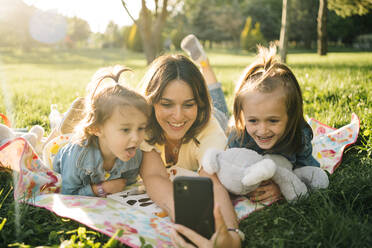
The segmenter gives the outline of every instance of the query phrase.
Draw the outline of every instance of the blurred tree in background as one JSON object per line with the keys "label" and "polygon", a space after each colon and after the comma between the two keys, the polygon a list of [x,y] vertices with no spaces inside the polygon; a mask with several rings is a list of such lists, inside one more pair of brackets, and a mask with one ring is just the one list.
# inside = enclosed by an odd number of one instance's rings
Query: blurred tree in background
{"label": "blurred tree in background", "polygon": [[368,14],[372,9],[372,1],[370,0],[331,0],[327,1],[329,2],[328,8],[333,11],[338,15],[342,17],[348,17],[354,15],[358,15],[360,16]]}
{"label": "blurred tree in background", "polygon": [[91,32],[89,24],[85,20],[75,17],[73,17],[68,19],[68,24],[67,35],[68,41],[72,46],[73,47],[81,47],[86,46],[88,39],[90,36]]}
{"label": "blurred tree in background", "polygon": [[260,22],[256,22],[253,26],[252,22],[252,18],[251,17],[247,17],[242,33],[241,31],[240,41],[240,45],[243,50],[246,50],[254,52],[256,48],[256,45],[259,44],[264,45],[265,41],[263,36],[260,30]]}
{"label": "blurred tree in background", "polygon": [[[241,37],[247,28],[245,26],[247,18],[252,18],[246,42],[248,38],[257,42],[267,42],[279,40],[282,11],[282,1],[273,0],[150,0],[158,6],[154,10],[147,8],[146,3],[151,1],[141,0],[142,8],[140,17],[137,21],[137,27],[131,26],[120,27],[112,21],[108,24],[104,33],[92,33],[86,21],[76,17],[63,17],[56,13],[49,13],[50,21],[46,23],[45,28],[52,25],[54,20],[66,19],[66,30],[60,30],[61,39],[52,39],[53,42],[44,42],[40,39],[35,38],[35,34],[31,34],[32,30],[32,21],[37,17],[42,16],[42,11],[26,4],[21,0],[0,0],[0,46],[8,46],[20,48],[26,51],[36,47],[46,46],[60,48],[79,48],[83,47],[102,48],[125,48],[147,52],[146,58],[150,61],[164,50],[172,48],[179,49],[180,42],[187,34],[194,33],[207,47],[220,46],[231,48],[240,48]],[[371,0],[328,0],[327,31],[328,44],[333,45],[351,47],[361,36],[369,38],[372,33],[372,5]],[[308,49],[315,49],[317,39],[317,16],[320,0],[291,0],[288,4],[288,41],[289,47],[298,47]],[[256,45],[244,45],[244,49],[250,49]],[[123,10],[123,15],[129,14]],[[368,49],[368,45],[363,47]]]}

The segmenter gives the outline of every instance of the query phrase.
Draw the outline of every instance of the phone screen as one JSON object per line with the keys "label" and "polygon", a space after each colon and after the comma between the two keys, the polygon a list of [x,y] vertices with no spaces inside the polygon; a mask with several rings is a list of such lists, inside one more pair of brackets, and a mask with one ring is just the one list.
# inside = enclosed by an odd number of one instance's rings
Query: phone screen
{"label": "phone screen", "polygon": [[[211,179],[204,177],[190,177],[180,176],[175,178],[173,182],[175,211],[175,221],[177,224],[181,224],[195,231],[209,240],[215,231],[213,211],[214,204],[213,195],[213,185]],[[189,242],[191,241],[185,239]]]}

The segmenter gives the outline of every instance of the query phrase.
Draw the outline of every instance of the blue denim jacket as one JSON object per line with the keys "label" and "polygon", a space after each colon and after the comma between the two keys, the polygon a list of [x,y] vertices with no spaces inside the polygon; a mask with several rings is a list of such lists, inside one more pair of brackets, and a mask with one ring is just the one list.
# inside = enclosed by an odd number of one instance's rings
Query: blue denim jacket
{"label": "blue denim jacket", "polygon": [[[303,148],[300,152],[296,153],[289,154],[285,153],[278,154],[287,158],[294,166],[294,168],[305,166],[311,166],[320,167],[320,163],[312,156],[312,145],[311,143],[313,135],[311,128],[306,124],[302,130],[303,142]],[[228,144],[229,148],[238,147],[242,147],[251,149],[255,151],[260,154],[264,154],[265,150],[261,149],[256,143],[252,137],[245,131],[244,137],[243,141],[241,138],[236,138],[236,133],[232,132],[229,136],[228,140]]]}
{"label": "blue denim jacket", "polygon": [[[78,195],[95,196],[94,192],[92,191],[91,184],[96,184],[105,181],[105,172],[103,168],[103,159],[100,150],[96,147],[92,145],[87,147],[72,143],[69,143],[60,149],[53,161],[53,170],[61,174],[62,178],[62,194]],[[106,180],[121,178],[127,179],[127,185],[131,184],[135,182],[139,173],[139,168],[142,161],[142,150],[137,149],[135,157],[126,162],[116,159],[115,163],[109,174],[110,175]]]}

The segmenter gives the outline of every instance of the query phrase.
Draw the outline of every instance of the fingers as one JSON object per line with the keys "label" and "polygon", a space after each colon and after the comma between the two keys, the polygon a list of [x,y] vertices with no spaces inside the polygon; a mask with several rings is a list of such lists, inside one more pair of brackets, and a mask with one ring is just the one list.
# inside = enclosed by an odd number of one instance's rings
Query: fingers
{"label": "fingers", "polygon": [[260,185],[261,186],[265,186],[269,185],[273,183],[271,180],[264,180],[266,181],[262,181]]}
{"label": "fingers", "polygon": [[270,181],[265,181],[261,186],[254,191],[249,194],[249,199],[254,202],[274,201],[276,201],[280,199],[281,197],[281,193],[279,187],[274,183]]}
{"label": "fingers", "polygon": [[171,234],[171,238],[173,242],[178,246],[176,247],[196,247],[191,244],[186,242],[178,233],[182,234],[195,244],[198,247],[208,247],[209,242],[210,241],[205,238],[192,230],[186,227],[181,225],[175,224]]}
{"label": "fingers", "polygon": [[170,233],[170,236],[172,241],[175,246],[176,247],[183,248],[196,247],[188,243],[179,235],[175,229],[172,229]]}

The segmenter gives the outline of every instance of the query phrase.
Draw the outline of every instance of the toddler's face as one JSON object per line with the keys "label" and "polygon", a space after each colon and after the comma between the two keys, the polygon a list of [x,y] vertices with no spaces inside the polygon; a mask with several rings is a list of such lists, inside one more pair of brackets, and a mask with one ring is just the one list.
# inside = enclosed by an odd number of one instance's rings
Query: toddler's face
{"label": "toddler's face", "polygon": [[285,94],[281,88],[276,88],[273,92],[265,93],[257,91],[250,91],[245,94],[242,106],[246,129],[248,133],[254,140],[260,148],[265,150],[270,149],[274,146],[283,135],[288,121],[288,117],[286,109],[285,99]]}
{"label": "toddler's face", "polygon": [[123,161],[127,161],[134,157],[139,146],[144,139],[147,122],[147,117],[140,111],[136,108],[131,106],[126,106],[122,107],[116,107],[113,112],[112,116],[101,126],[98,129],[97,135],[99,140],[99,144],[101,152],[105,160],[109,161],[113,161],[117,158]]}

